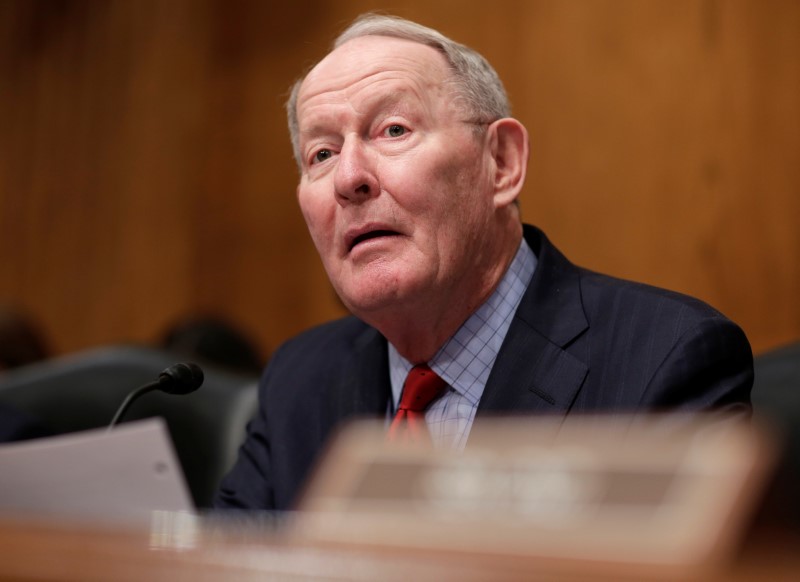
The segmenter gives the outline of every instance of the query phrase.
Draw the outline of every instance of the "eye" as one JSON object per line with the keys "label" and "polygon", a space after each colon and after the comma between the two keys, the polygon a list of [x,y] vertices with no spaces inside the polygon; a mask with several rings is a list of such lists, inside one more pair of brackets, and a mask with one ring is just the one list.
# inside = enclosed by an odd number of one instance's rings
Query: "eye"
{"label": "eye", "polygon": [[325,161],[330,158],[332,154],[331,150],[327,149],[321,149],[315,153],[312,159],[312,163],[317,163]]}
{"label": "eye", "polygon": [[394,124],[387,127],[385,131],[385,135],[393,138],[400,137],[406,133],[407,133],[407,129],[399,124]]}

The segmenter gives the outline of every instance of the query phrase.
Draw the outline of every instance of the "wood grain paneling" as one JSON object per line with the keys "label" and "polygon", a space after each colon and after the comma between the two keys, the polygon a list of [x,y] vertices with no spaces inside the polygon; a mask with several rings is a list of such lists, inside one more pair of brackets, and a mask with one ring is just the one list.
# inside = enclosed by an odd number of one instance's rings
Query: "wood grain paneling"
{"label": "wood grain paneling", "polygon": [[[58,353],[119,341],[152,341],[168,323],[192,311],[225,315],[259,341],[265,352],[298,331],[342,313],[312,247],[294,198],[296,174],[286,133],[283,103],[290,82],[324,52],[333,35],[357,14],[376,5],[365,1],[291,3],[223,0],[59,1],[2,0],[0,12],[0,301],[22,306],[41,322]],[[384,1],[380,8],[426,23],[480,50],[496,65],[512,97],[515,113],[531,130],[532,159],[522,203],[525,218],[542,226],[576,263],[690,293],[710,302],[742,324],[758,352],[800,336],[800,4],[787,0],[596,0],[472,2]]]}

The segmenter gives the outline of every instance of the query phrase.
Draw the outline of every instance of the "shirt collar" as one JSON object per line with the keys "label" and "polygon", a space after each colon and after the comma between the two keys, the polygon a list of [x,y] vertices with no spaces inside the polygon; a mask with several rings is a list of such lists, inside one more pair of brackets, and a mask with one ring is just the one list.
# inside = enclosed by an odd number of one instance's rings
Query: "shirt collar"
{"label": "shirt collar", "polygon": [[[490,372],[517,308],[537,266],[537,258],[523,238],[512,262],[493,293],[461,326],[444,344],[427,364],[454,390],[475,406],[480,399]],[[413,365],[399,354],[389,342],[389,366],[394,408],[398,403],[405,379]]]}

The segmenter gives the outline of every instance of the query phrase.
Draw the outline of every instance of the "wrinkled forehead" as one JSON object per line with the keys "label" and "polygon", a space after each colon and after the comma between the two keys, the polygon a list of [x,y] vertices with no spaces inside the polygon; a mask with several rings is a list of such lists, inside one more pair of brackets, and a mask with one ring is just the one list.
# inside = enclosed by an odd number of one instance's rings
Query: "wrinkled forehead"
{"label": "wrinkled forehead", "polygon": [[366,36],[353,39],[341,45],[326,56],[307,75],[299,88],[298,105],[318,95],[333,92],[345,93],[349,90],[357,89],[359,85],[378,77],[385,78],[408,79],[419,85],[441,85],[452,76],[444,55],[432,47],[408,40],[382,36]]}

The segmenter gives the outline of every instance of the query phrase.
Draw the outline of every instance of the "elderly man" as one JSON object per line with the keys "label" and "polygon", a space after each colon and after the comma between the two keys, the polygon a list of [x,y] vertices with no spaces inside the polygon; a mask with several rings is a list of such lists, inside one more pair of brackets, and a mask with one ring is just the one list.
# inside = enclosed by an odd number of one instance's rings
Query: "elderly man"
{"label": "elderly man", "polygon": [[214,504],[222,508],[290,509],[325,441],[343,420],[370,415],[386,419],[390,436],[430,438],[437,447],[466,447],[473,420],[493,414],[551,414],[720,409],[748,413],[753,359],[743,331],[712,308],[686,296],[597,274],[572,265],[538,229],[521,223],[517,199],[525,178],[528,150],[527,129],[510,115],[506,92],[492,67],[476,52],[420,25],[392,17],[368,15],[357,20],[337,39],[332,50],[294,88],[287,107],[292,141],[301,174],[296,194],[311,235],[337,293],[354,316],[315,328],[287,342],[274,355],[260,386],[260,412],[251,424],[236,465],[223,481]]}

